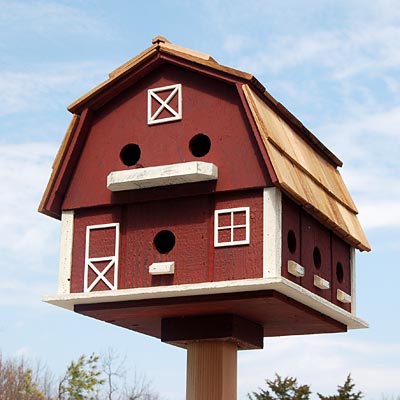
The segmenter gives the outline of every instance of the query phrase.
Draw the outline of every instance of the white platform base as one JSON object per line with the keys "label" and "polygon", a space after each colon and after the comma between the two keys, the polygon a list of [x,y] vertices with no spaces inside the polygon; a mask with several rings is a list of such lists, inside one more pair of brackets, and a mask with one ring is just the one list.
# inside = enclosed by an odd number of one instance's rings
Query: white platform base
{"label": "white platform base", "polygon": [[307,306],[344,324],[350,329],[367,328],[368,323],[317,295],[307,290],[285,278],[281,277],[279,278],[263,278],[233,281],[211,282],[195,284],[191,284],[150,287],[144,288],[103,291],[84,293],[63,294],[45,297],[43,301],[71,310],[73,310],[75,305],[81,304],[100,303],[158,298],[164,298],[188,296],[204,295],[265,290],[274,290],[283,294]]}

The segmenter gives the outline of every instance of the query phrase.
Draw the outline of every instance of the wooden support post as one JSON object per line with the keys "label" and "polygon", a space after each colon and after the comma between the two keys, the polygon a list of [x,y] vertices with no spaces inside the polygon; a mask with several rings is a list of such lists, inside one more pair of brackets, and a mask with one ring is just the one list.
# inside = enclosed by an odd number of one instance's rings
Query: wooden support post
{"label": "wooden support post", "polygon": [[219,315],[201,315],[182,317],[163,318],[161,325],[161,338],[163,342],[187,348],[187,386],[186,390],[187,400],[237,400],[237,349],[258,349],[263,347],[263,326],[236,315],[227,314]]}
{"label": "wooden support post", "polygon": [[201,341],[199,342],[192,342],[187,345],[187,377],[186,400],[237,400],[237,344],[225,341]]}

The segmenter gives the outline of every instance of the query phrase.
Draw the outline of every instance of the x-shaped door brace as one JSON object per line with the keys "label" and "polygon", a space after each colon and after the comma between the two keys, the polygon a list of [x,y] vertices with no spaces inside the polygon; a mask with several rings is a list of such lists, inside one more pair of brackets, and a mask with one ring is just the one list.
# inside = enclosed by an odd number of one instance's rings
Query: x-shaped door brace
{"label": "x-shaped door brace", "polygon": [[[119,251],[119,223],[109,223],[105,224],[91,225],[86,227],[85,265],[84,268],[84,292],[89,292],[93,290],[97,284],[101,281],[111,290],[116,290],[118,287],[118,273]],[[113,252],[107,256],[93,257],[99,250],[101,247],[102,242],[96,244],[96,240],[94,240],[94,246],[91,251],[92,242],[91,235],[94,231],[102,231],[103,235],[107,234],[103,237],[108,243],[113,245]],[[110,271],[111,268],[114,268],[113,275],[113,284],[106,278],[106,274]],[[97,275],[91,284],[89,284],[89,275],[90,269]],[[101,272],[94,264],[97,263],[108,263]],[[93,250],[95,254],[91,254]]]}
{"label": "x-shaped door brace", "polygon": [[[107,285],[110,290],[115,290],[117,285],[111,283],[105,276],[110,269],[115,265],[115,257],[110,258],[103,258],[88,260],[86,266],[85,277],[84,288],[85,292],[90,292],[101,280]],[[93,264],[97,261],[109,261],[106,267],[101,271]],[[88,280],[89,271],[89,267],[97,276],[89,286]],[[114,272],[114,281],[116,284],[116,278]]]}
{"label": "x-shaped door brace", "polygon": [[[182,84],[175,84],[177,85],[172,85],[148,90],[148,123],[149,125],[168,122],[174,121],[182,119]],[[172,91],[164,101],[157,93],[165,92],[168,91]],[[176,110],[170,105],[175,96],[177,96],[177,108]],[[160,114],[165,110],[169,111],[170,116],[166,117],[159,118]],[[153,98],[159,104],[158,108],[153,112]]]}

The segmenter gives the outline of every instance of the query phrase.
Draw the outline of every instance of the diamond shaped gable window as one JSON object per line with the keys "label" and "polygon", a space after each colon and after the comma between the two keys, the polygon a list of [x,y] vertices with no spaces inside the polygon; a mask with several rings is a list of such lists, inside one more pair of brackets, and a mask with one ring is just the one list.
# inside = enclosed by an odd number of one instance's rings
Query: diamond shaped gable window
{"label": "diamond shaped gable window", "polygon": [[148,90],[148,125],[170,122],[180,120],[182,119],[182,84],[177,84],[168,86],[151,89]]}

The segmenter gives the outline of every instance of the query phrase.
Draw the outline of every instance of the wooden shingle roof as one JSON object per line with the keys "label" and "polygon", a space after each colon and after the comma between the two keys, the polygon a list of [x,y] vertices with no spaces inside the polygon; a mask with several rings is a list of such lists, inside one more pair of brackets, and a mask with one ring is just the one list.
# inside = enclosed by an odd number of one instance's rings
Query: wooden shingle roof
{"label": "wooden shingle roof", "polygon": [[208,55],[172,44],[165,38],[158,36],[152,40],[152,46],[110,73],[108,79],[71,104],[68,108],[74,115],[73,119],[53,166],[53,172],[38,210],[54,217],[59,217],[63,193],[68,184],[64,174],[76,157],[70,147],[79,142],[77,136],[85,122],[85,118],[78,117],[89,109],[94,111],[138,80],[146,73],[146,67],[162,58],[165,62],[185,63],[184,66],[196,68],[201,72],[236,85],[245,108],[251,111],[249,117],[255,128],[268,157],[268,164],[271,165],[276,179],[274,183],[284,192],[293,198],[322,223],[332,229],[341,237],[358,249],[369,251],[370,247],[357,217],[357,209],[337,169],[343,164],[329,149],[294,116],[268,93],[260,82],[251,74],[221,65]]}
{"label": "wooden shingle roof", "polygon": [[325,225],[327,225],[345,239],[361,250],[371,250],[357,217],[358,212],[337,168],[318,152],[281,117],[248,85],[243,85],[243,90],[277,178],[277,184]]}

